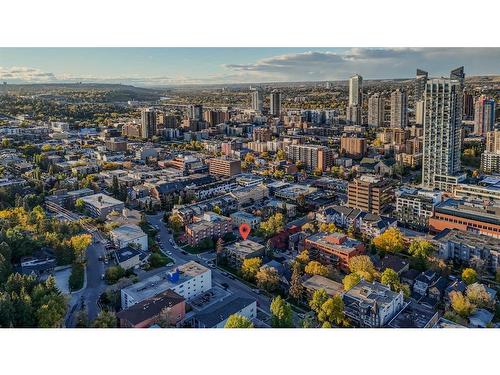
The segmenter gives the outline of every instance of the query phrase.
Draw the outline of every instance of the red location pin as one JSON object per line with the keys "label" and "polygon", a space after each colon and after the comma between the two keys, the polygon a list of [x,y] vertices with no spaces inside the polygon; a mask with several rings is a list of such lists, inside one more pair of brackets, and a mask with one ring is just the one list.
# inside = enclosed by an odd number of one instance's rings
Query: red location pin
{"label": "red location pin", "polygon": [[239,230],[241,235],[244,240],[246,240],[249,234],[251,229],[249,225],[245,223],[244,223],[240,225]]}

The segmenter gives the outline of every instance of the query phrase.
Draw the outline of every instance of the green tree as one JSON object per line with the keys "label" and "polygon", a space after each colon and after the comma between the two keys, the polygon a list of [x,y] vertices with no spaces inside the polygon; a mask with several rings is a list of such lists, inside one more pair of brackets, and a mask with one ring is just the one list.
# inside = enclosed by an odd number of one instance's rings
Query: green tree
{"label": "green tree", "polygon": [[273,299],[271,303],[270,310],[272,315],[271,324],[273,328],[293,328],[292,310],[291,306],[283,300],[281,296],[278,296]]}
{"label": "green tree", "polygon": [[308,250],[303,250],[301,253],[296,256],[295,261],[295,262],[301,266],[301,269],[304,269],[307,264],[309,263],[310,259]]}
{"label": "green tree", "polygon": [[426,258],[428,258],[432,253],[434,249],[434,246],[429,241],[416,239],[411,242],[408,251],[413,257]]}
{"label": "green tree", "polygon": [[348,264],[350,271],[357,274],[361,277],[368,281],[373,281],[374,277],[376,273],[373,263],[369,256],[363,255],[358,255],[360,256],[355,256],[349,259]]}
{"label": "green tree", "polygon": [[179,233],[182,229],[183,225],[183,223],[181,219],[178,215],[171,215],[169,218],[169,224],[172,229],[175,233]]}
{"label": "green tree", "polygon": [[125,275],[125,271],[122,267],[118,266],[112,266],[107,269],[106,270],[105,274],[105,278],[108,283],[109,284],[113,284],[115,283],[121,278]]}
{"label": "green tree", "polygon": [[356,273],[352,273],[345,276],[342,281],[344,288],[345,291],[349,291],[351,289],[359,283],[361,279],[359,275]]}
{"label": "green tree", "polygon": [[477,273],[474,269],[470,268],[465,268],[463,271],[461,276],[463,281],[468,285],[470,285],[476,282],[477,280]]}
{"label": "green tree", "polygon": [[479,308],[493,308],[494,302],[490,295],[487,291],[485,286],[476,282],[472,284],[467,286],[466,291],[466,296],[470,302]]}
{"label": "green tree", "polygon": [[85,207],[85,203],[83,199],[80,198],[75,201],[75,208],[78,212],[82,213],[83,212]]}
{"label": "green tree", "polygon": [[399,276],[397,272],[390,268],[386,268],[381,275],[381,280],[380,278],[381,283],[388,286],[394,291],[396,287],[400,284]]}
{"label": "green tree", "polygon": [[344,304],[341,296],[337,295],[327,299],[321,306],[318,312],[318,320],[323,323],[328,322],[331,326],[332,324],[339,325],[344,324],[345,320],[344,309]]}
{"label": "green tree", "polygon": [[262,260],[257,257],[245,259],[244,260],[242,264],[241,271],[243,278],[247,279],[248,280],[254,280],[256,275],[260,268],[262,264]]}
{"label": "green tree", "polygon": [[248,318],[238,314],[234,314],[230,316],[229,316],[224,327],[225,328],[254,328],[254,326],[252,322]]}
{"label": "green tree", "polygon": [[149,259],[149,263],[152,269],[153,268],[157,268],[165,266],[168,262],[168,258],[164,256],[159,253],[156,252],[152,254],[151,255]]}
{"label": "green tree", "polygon": [[222,209],[218,206],[217,205],[215,206],[214,207],[212,211],[217,214],[220,215],[222,214]]}
{"label": "green tree", "polygon": [[286,154],[284,150],[280,149],[276,152],[276,160],[281,161],[286,159]]}
{"label": "green tree", "polygon": [[117,326],[117,319],[115,314],[111,312],[105,310],[101,310],[95,320],[93,321],[92,326],[94,328],[116,328]]}
{"label": "green tree", "polygon": [[89,234],[82,234],[80,235],[72,236],[69,241],[74,253],[74,258],[76,262],[81,263],[85,260],[85,252],[89,246],[92,242],[92,236]]}

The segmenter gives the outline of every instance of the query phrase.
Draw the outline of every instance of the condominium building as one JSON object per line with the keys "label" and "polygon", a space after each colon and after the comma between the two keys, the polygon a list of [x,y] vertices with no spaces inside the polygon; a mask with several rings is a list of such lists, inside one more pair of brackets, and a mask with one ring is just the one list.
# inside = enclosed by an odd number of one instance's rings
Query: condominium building
{"label": "condominium building", "polygon": [[231,219],[213,212],[205,212],[201,218],[190,224],[186,225],[185,230],[185,235],[187,242],[191,245],[196,245],[205,239],[220,238],[232,231]]}
{"label": "condominium building", "polygon": [[133,305],[150,298],[158,295],[170,289],[187,300],[189,300],[207,291],[212,288],[212,278],[210,269],[194,261],[191,261],[180,266],[176,266],[169,271],[159,273],[122,289],[121,290],[121,305],[122,309],[126,309]]}
{"label": "condominium building", "polygon": [[257,90],[252,91],[252,96],[251,103],[253,111],[262,112],[263,108],[263,102],[262,93],[260,89],[255,89]]}
{"label": "condominium building", "polygon": [[323,263],[334,265],[347,272],[349,271],[348,261],[353,257],[365,253],[365,246],[363,242],[351,238],[341,233],[325,233],[321,232],[312,235],[304,240],[304,245],[313,259],[317,259]]}
{"label": "condominium building", "polygon": [[343,295],[344,311],[347,316],[361,327],[372,327],[370,328],[382,327],[386,324],[403,309],[404,305],[403,292],[395,293],[387,286],[375,281],[371,283],[362,279],[357,285],[352,288]]}
{"label": "condominium building", "polygon": [[355,208],[366,211],[379,215],[384,213],[393,198],[393,184],[391,180],[368,175],[363,175],[349,183],[348,188],[348,198],[347,207]]}
{"label": "condominium building", "polygon": [[230,177],[241,173],[241,162],[242,161],[228,158],[214,158],[207,161],[209,168],[209,173],[212,174]]}
{"label": "condominium building", "polygon": [[424,99],[425,112],[424,119],[424,135],[422,181],[423,187],[436,188],[449,190],[449,186],[454,183],[460,170],[462,105],[461,85],[459,81],[441,78],[428,80],[425,88]]}
{"label": "condominium building", "polygon": [[495,120],[495,99],[487,99],[484,95],[477,99],[475,104],[474,127],[474,134],[483,136],[487,134],[486,133],[494,130]]}
{"label": "condominium building", "polygon": [[391,94],[391,128],[400,128],[404,129],[408,124],[407,96],[406,92],[398,89]]}
{"label": "condominium building", "polygon": [[148,139],[156,134],[156,113],[153,108],[145,108],[141,110],[141,137],[144,139]]}
{"label": "condominium building", "polygon": [[368,126],[380,127],[384,125],[384,115],[385,107],[384,98],[378,93],[371,96],[368,101]]}
{"label": "condominium building", "polygon": [[281,92],[277,90],[273,90],[270,95],[270,114],[277,117],[280,116],[281,110]]}
{"label": "condominium building", "polygon": [[295,163],[301,161],[307,170],[319,170],[324,171],[332,166],[334,161],[334,154],[333,150],[325,146],[311,145],[289,145],[287,151],[287,157]]}
{"label": "condominium building", "polygon": [[271,141],[272,137],[272,133],[270,128],[255,128],[253,131],[252,135],[254,141],[264,142]]}
{"label": "condominium building", "polygon": [[362,106],[363,99],[362,88],[362,84],[363,80],[361,76],[357,74],[349,78],[349,103],[348,101],[349,106]]}
{"label": "condominium building", "polygon": [[189,105],[188,110],[188,117],[193,120],[200,121],[203,119],[203,106],[200,104],[196,105]]}
{"label": "condominium building", "polygon": [[121,212],[124,208],[124,204],[123,202],[112,197],[101,193],[92,195],[86,196],[80,198],[84,203],[84,208],[88,211],[91,216],[96,218],[105,219],[107,215],[113,211]]}
{"label": "condominium building", "polygon": [[126,151],[127,149],[127,142],[125,139],[121,138],[114,137],[109,139],[105,140],[106,149],[110,151],[117,152]]}
{"label": "condominium building", "polygon": [[435,191],[431,191],[412,188],[400,188],[395,192],[396,198],[396,209],[394,212],[394,216],[401,222],[415,229],[423,230],[427,228],[429,223],[429,218],[432,216],[434,208],[442,199],[442,193]]}
{"label": "condominium building", "polygon": [[481,170],[486,173],[500,173],[500,153],[497,153],[485,152],[481,154]]}
{"label": "condominium building", "polygon": [[463,96],[463,119],[466,120],[473,120],[474,118],[475,107],[474,102],[474,95],[466,91],[464,91]]}
{"label": "condominium building", "polygon": [[345,137],[341,137],[340,152],[344,155],[351,157],[358,158],[363,157],[366,153],[367,149],[367,145],[366,138],[354,137]]}
{"label": "condominium building", "polygon": [[428,72],[424,71],[420,69],[417,69],[416,74],[414,93],[414,99],[415,103],[419,101],[422,101],[424,96],[425,88],[428,78]]}

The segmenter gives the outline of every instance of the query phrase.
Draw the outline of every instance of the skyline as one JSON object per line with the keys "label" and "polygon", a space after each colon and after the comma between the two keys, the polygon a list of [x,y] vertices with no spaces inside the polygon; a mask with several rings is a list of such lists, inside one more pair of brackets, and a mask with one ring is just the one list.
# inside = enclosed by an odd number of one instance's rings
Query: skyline
{"label": "skyline", "polygon": [[359,74],[368,79],[392,79],[413,77],[417,67],[430,72],[430,76],[447,75],[453,67],[465,65],[467,76],[500,74],[497,68],[500,55],[500,48],[384,48],[0,48],[0,80],[11,84],[28,83],[69,83],[73,82],[98,83],[119,83],[140,86],[161,86],[191,84],[223,84],[346,80],[355,73]]}

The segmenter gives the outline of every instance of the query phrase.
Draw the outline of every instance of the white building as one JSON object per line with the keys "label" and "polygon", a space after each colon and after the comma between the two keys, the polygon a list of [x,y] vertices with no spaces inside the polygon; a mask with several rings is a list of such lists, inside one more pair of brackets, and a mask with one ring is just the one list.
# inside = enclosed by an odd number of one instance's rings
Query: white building
{"label": "white building", "polygon": [[400,128],[404,129],[408,124],[407,96],[405,92],[399,89],[391,93],[391,128]]}
{"label": "white building", "polygon": [[124,207],[124,203],[121,201],[107,195],[100,193],[91,195],[80,198],[85,203],[85,209],[89,212],[92,217],[96,217],[101,219],[105,219],[107,215],[113,211],[121,212]]}
{"label": "white building", "polygon": [[110,235],[114,244],[121,249],[126,247],[131,244],[134,244],[140,247],[141,250],[146,251],[148,250],[148,237],[146,233],[137,225],[133,224],[125,224],[111,231]]}
{"label": "white building", "polygon": [[193,261],[191,261],[180,266],[175,267],[168,272],[164,272],[157,274],[125,288],[121,289],[121,305],[123,310],[148,298],[153,297],[169,289],[172,290],[186,299],[189,300],[207,291],[212,288],[211,269]]}

